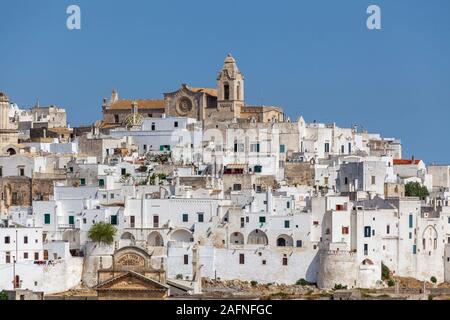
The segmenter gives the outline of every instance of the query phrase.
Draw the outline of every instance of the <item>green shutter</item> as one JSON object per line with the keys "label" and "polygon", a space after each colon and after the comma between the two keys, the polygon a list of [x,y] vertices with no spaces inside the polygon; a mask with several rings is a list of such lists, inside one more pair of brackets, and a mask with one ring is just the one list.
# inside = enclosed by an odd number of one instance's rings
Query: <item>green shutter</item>
{"label": "green shutter", "polygon": [[99,179],[99,186],[102,187],[105,185],[104,179]]}
{"label": "green shutter", "polygon": [[69,225],[74,225],[75,223],[75,221],[74,216],[69,216]]}
{"label": "green shutter", "polygon": [[50,214],[45,214],[44,217],[44,223],[46,224],[50,224]]}
{"label": "green shutter", "polygon": [[117,225],[117,215],[113,215],[110,217],[111,221],[111,225]]}
{"label": "green shutter", "polygon": [[83,178],[81,178],[80,181],[80,185],[83,186],[86,184],[86,180]]}

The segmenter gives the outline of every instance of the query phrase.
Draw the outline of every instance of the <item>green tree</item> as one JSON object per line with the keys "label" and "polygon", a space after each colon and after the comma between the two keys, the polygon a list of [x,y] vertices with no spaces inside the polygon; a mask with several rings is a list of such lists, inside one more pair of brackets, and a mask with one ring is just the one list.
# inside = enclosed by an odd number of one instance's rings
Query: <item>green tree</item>
{"label": "green tree", "polygon": [[95,223],[90,229],[88,235],[91,240],[95,242],[97,242],[101,244],[106,244],[111,245],[114,241],[114,237],[117,233],[117,229],[115,227],[108,223],[102,222],[98,222],[100,223]]}
{"label": "green tree", "polygon": [[429,194],[428,189],[424,186],[417,182],[410,182],[406,184],[405,189],[405,195],[408,197],[418,197],[421,199],[425,199]]}
{"label": "green tree", "polygon": [[437,281],[436,277],[432,276],[430,279],[430,281],[434,284],[438,283],[437,282]]}
{"label": "green tree", "polygon": [[390,269],[383,263],[381,264],[381,268],[382,266],[381,271],[382,271],[381,278],[383,280],[389,280],[391,275]]}

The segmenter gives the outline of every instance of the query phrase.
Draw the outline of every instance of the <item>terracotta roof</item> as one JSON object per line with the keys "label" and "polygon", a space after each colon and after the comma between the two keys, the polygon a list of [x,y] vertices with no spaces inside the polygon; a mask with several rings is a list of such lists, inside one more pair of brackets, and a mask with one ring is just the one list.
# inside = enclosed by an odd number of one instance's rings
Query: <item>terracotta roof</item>
{"label": "terracotta roof", "polygon": [[404,165],[419,164],[421,160],[404,159],[394,159],[393,162],[394,165]]}
{"label": "terracotta roof", "polygon": [[217,97],[217,89],[209,88],[193,88],[189,87],[190,90],[194,92],[200,92],[208,94],[208,95]]}
{"label": "terracotta roof", "polygon": [[164,109],[165,107],[165,102],[164,100],[119,100],[109,106],[109,109],[131,109],[132,107],[132,103],[135,101],[138,103],[138,108],[141,109]]}

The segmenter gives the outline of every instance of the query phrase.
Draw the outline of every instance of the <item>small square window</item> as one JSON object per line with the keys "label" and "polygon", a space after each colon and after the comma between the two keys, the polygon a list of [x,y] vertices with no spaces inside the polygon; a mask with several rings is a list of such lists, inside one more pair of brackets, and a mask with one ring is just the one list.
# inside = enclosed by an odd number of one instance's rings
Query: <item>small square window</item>
{"label": "small square window", "polygon": [[188,222],[188,214],[183,214],[182,217],[182,221],[184,222]]}

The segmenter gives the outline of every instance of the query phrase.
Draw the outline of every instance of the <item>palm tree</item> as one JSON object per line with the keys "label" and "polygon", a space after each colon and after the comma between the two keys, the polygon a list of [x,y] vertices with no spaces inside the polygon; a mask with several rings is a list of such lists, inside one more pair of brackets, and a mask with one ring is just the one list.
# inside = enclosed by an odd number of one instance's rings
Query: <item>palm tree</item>
{"label": "palm tree", "polygon": [[98,222],[100,223],[95,223],[90,229],[88,235],[91,240],[98,243],[103,244],[111,245],[114,241],[114,236],[116,235],[117,231],[115,227],[108,223],[102,222]]}

